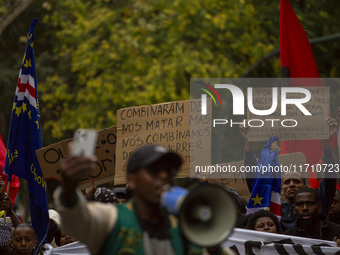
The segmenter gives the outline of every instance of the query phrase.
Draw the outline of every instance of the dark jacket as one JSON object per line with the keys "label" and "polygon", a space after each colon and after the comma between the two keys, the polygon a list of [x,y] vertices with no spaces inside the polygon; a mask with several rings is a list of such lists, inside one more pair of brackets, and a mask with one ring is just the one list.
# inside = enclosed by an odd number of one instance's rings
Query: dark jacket
{"label": "dark jacket", "polygon": [[281,204],[281,217],[280,224],[283,231],[287,230],[295,225],[297,217],[295,213],[293,211],[293,207],[289,202],[285,201]]}
{"label": "dark jacket", "polygon": [[298,223],[295,224],[295,226],[285,231],[283,234],[295,236],[308,238],[312,238],[324,240],[333,241],[335,236],[340,237],[340,225],[334,223],[327,220],[327,218],[324,214],[320,214],[319,216],[321,223],[321,225],[320,232],[316,233],[313,235],[298,227]]}

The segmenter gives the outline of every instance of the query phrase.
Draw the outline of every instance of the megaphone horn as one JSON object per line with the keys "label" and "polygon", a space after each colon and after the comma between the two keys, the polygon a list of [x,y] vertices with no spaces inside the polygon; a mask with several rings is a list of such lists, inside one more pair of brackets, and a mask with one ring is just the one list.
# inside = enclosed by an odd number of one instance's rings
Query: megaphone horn
{"label": "megaphone horn", "polygon": [[169,211],[179,218],[181,229],[186,238],[191,242],[202,247],[207,247],[219,244],[227,238],[232,232],[237,220],[237,211],[233,199],[229,193],[219,186],[207,184],[202,184],[189,191],[189,190],[179,187],[174,187],[163,193],[162,203],[167,209]]}

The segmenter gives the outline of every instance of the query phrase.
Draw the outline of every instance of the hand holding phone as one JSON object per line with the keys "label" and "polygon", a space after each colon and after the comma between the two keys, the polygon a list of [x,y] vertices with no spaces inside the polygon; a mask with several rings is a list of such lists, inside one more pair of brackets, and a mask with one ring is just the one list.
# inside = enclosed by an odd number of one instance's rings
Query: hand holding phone
{"label": "hand holding phone", "polygon": [[94,154],[97,141],[97,131],[93,129],[79,129],[75,132],[74,136],[72,155],[82,155],[89,156]]}

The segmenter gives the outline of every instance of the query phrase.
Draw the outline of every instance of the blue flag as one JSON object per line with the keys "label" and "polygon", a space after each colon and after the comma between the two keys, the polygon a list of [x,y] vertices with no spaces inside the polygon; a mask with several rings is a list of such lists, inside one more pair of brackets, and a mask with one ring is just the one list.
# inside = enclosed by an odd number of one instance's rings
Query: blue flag
{"label": "blue flag", "polygon": [[25,54],[23,60],[20,71],[15,94],[8,139],[7,144],[7,150],[4,171],[8,176],[8,182],[11,181],[12,174],[26,180],[28,184],[31,221],[32,225],[38,236],[40,246],[45,239],[48,230],[49,220],[48,208],[46,191],[47,191],[46,183],[39,165],[35,151],[42,148],[41,127],[40,123],[39,104],[36,79],[35,62],[33,50],[34,42],[34,32],[38,19],[34,19],[29,30]]}
{"label": "blue flag", "polygon": [[248,204],[247,214],[250,214],[262,209],[269,210],[273,213],[280,218],[281,216],[281,198],[280,194],[281,190],[281,171],[278,160],[278,151],[276,148],[273,152],[271,148],[272,143],[278,141],[278,137],[272,137],[264,146],[261,151],[257,165],[258,172],[256,173],[254,182],[250,198]]}

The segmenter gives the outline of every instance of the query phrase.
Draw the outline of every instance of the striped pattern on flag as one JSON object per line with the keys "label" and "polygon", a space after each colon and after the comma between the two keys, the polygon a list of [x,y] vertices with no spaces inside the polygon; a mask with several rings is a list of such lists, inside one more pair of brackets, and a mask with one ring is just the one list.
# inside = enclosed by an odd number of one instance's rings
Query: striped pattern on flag
{"label": "striped pattern on flag", "polygon": [[37,109],[36,97],[35,84],[35,79],[29,74],[22,74],[22,69],[20,69],[20,71],[16,90],[15,94],[17,97],[17,101],[22,101],[26,97],[31,105],[36,109]]}
{"label": "striped pattern on flag", "polygon": [[277,191],[272,191],[271,193],[270,210],[273,214],[275,214],[280,220],[281,216],[281,197],[280,193],[276,192]]}

